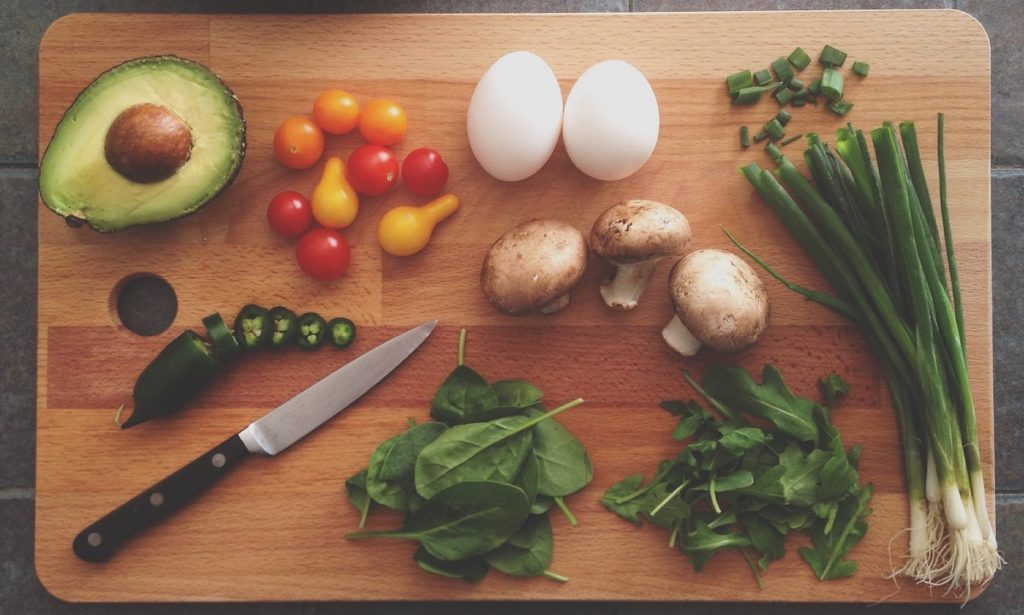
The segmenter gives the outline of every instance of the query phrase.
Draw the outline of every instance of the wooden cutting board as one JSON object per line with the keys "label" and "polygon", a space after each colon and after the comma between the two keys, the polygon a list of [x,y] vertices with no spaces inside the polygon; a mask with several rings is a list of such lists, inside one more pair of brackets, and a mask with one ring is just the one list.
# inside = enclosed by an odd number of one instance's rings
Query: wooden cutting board
{"label": "wooden cutting board", "polygon": [[[487,246],[511,226],[531,217],[558,217],[587,232],[599,212],[620,199],[638,197],[670,202],[690,217],[696,247],[727,247],[721,224],[795,280],[819,288],[824,282],[735,169],[750,160],[768,163],[760,147],[739,149],[738,126],[758,127],[778,110],[772,100],[746,108],[730,108],[721,83],[734,70],[762,67],[799,44],[813,54],[829,42],[872,64],[869,78],[848,77],[848,97],[857,104],[849,119],[868,129],[886,120],[918,119],[930,181],[936,191],[934,113],[946,111],[950,197],[966,305],[971,372],[987,475],[992,478],[993,452],[989,182],[989,48],[984,29],[964,12],[850,12],[561,15],[212,16],[71,15],[48,30],[40,48],[40,143],[44,146],[73,97],[104,69],[133,57],[170,52],[202,62],[221,75],[239,96],[248,124],[248,153],[238,181],[213,204],[184,220],[107,235],[69,227],[43,207],[39,209],[38,395],[36,563],[41,580],[54,595],[69,601],[516,599],[553,600],[938,601],[954,598],[885,579],[905,547],[907,513],[897,429],[878,367],[849,323],[768,281],[773,308],[770,330],[758,346],[734,358],[707,354],[685,361],[665,348],[658,331],[672,313],[665,288],[666,263],[637,311],[616,315],[602,306],[596,288],[606,269],[594,260],[568,308],[554,316],[506,318],[489,308],[478,287],[478,269]],[[797,554],[795,539],[758,589],[739,553],[720,554],[701,575],[652,528],[638,529],[604,511],[598,501],[608,485],[674,454],[670,417],[657,407],[660,400],[693,397],[680,376],[716,361],[735,361],[753,371],[772,362],[799,394],[816,395],[816,378],[833,369],[851,382],[854,390],[835,415],[847,444],[863,444],[862,476],[876,486],[870,532],[853,553],[861,568],[854,578],[820,584]],[[581,395],[588,403],[560,418],[587,445],[595,468],[593,485],[569,500],[580,525],[552,514],[556,543],[553,570],[572,578],[568,584],[490,574],[479,586],[426,575],[411,561],[412,543],[379,541],[348,543],[343,536],[357,527],[357,516],[343,495],[343,480],[365,465],[375,445],[406,426],[406,418],[426,419],[432,393],[454,364],[458,328],[469,327],[468,362],[490,379],[525,377],[540,385],[551,405]],[[270,146],[273,130],[285,117],[308,112],[317,92],[334,86],[349,90],[361,100],[389,96],[405,105],[411,127],[397,154],[428,145],[441,151],[451,167],[450,188],[462,198],[463,208],[439,228],[427,250],[408,260],[381,255],[373,234],[382,211],[397,204],[422,202],[403,187],[371,200],[346,234],[354,247],[352,270],[339,282],[320,284],[298,273],[292,244],[274,237],[265,222],[265,205],[281,189],[311,192],[321,167],[297,173],[275,164]],[[625,58],[648,76],[661,106],[662,135],[652,158],[638,174],[613,184],[591,180],[574,169],[560,145],[541,173],[513,185],[493,180],[476,165],[465,138],[465,114],[474,83],[498,56],[517,49],[533,50],[551,63],[565,94],[583,70],[602,59]],[[86,564],[73,557],[70,541],[81,528],[348,360],[404,329],[436,317],[442,323],[422,349],[363,400],[278,458],[251,459],[196,503],[132,542],[108,564]],[[111,420],[141,369],[170,339],[214,310],[230,316],[248,302],[350,316],[361,328],[352,350],[248,356],[184,413],[121,432]],[[112,307],[119,281],[142,271],[161,275],[177,292],[178,312],[171,329],[155,337],[136,336],[121,326]],[[844,122],[819,106],[795,110],[789,133],[816,131],[829,135]],[[359,138],[329,138],[328,153],[347,157]],[[398,516],[377,512],[370,517],[373,528],[397,527]]]}

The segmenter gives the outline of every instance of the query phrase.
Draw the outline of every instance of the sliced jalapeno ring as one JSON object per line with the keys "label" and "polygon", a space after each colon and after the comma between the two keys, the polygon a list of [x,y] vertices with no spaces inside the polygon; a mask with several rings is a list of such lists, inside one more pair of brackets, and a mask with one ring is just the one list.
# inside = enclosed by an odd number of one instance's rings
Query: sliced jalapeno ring
{"label": "sliced jalapeno ring", "polygon": [[328,330],[326,321],[318,314],[312,312],[308,312],[301,315],[298,319],[298,343],[301,348],[306,349],[313,349],[319,347],[325,338]]}
{"label": "sliced jalapeno ring", "polygon": [[350,345],[356,337],[356,328],[354,324],[350,319],[339,317],[333,319],[328,323],[328,327],[331,343],[338,348],[344,348]]}
{"label": "sliced jalapeno ring", "polygon": [[273,348],[277,349],[289,346],[296,341],[298,334],[298,320],[294,312],[287,308],[282,306],[275,306],[269,310],[269,319],[271,326],[271,334],[269,345]]}
{"label": "sliced jalapeno ring", "polygon": [[231,330],[219,313],[213,313],[203,319],[203,324],[213,344],[216,355],[222,362],[226,363],[239,355],[240,351],[240,347]]}
{"label": "sliced jalapeno ring", "polygon": [[195,332],[187,330],[170,342],[140,374],[133,389],[134,406],[130,416],[120,427],[127,428],[159,416],[167,415],[180,409],[210,381],[223,365],[214,355],[209,345]]}
{"label": "sliced jalapeno ring", "polygon": [[272,329],[268,312],[265,308],[252,304],[243,307],[237,316],[234,323],[234,332],[237,340],[242,349],[247,350],[259,348],[268,344],[272,333]]}

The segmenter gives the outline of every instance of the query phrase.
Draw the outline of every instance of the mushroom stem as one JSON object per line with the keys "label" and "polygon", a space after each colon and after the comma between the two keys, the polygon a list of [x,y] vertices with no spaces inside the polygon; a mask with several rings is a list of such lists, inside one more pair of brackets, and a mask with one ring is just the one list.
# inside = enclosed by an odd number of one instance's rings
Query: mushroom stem
{"label": "mushroom stem", "polygon": [[570,293],[567,292],[559,297],[554,301],[538,310],[541,313],[546,315],[556,313],[570,304]]}
{"label": "mushroom stem", "polygon": [[672,349],[684,356],[692,356],[696,355],[702,344],[690,331],[682,322],[676,314],[663,329],[662,334],[664,340]]}
{"label": "mushroom stem", "polygon": [[650,260],[633,264],[619,265],[614,274],[603,282],[600,288],[601,295],[608,307],[617,310],[626,311],[633,310],[649,284],[655,271],[657,260]]}

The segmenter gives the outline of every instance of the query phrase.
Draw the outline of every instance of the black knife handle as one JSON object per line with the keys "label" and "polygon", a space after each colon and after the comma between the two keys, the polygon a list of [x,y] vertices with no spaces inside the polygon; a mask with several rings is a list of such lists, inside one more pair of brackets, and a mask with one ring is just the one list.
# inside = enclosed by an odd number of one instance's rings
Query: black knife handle
{"label": "black knife handle", "polygon": [[171,515],[174,511],[190,502],[215,483],[249,453],[240,437],[236,434],[161,481],[144,491],[80,532],[73,542],[73,550],[80,559],[90,562],[107,561],[120,544],[129,537]]}

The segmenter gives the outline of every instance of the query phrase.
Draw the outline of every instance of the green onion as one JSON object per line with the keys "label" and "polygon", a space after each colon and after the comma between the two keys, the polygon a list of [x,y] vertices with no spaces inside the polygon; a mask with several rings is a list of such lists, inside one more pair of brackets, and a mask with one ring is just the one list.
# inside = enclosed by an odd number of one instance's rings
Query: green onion
{"label": "green onion", "polygon": [[758,143],[768,138],[768,134],[765,130],[761,130],[755,134],[753,138],[754,142]]}
{"label": "green onion", "polygon": [[807,89],[814,94],[819,94],[821,90],[821,86],[822,80],[819,78],[812,80],[809,84]]}
{"label": "green onion", "polygon": [[773,141],[781,139],[785,133],[782,123],[777,119],[773,119],[764,125],[763,129]]}
{"label": "green onion", "polygon": [[802,48],[798,47],[787,57],[789,62],[799,70],[802,70],[808,66],[811,62],[810,56]]}
{"label": "green onion", "polygon": [[775,74],[778,81],[787,82],[794,77],[795,74],[791,66],[786,58],[781,56],[772,62],[771,63],[771,67]]}
{"label": "green onion", "polygon": [[794,95],[793,91],[787,88],[783,88],[775,92],[773,96],[779,104],[784,106],[789,103]]}
{"label": "green onion", "polygon": [[773,160],[777,162],[781,160],[783,156],[782,152],[773,142],[769,142],[766,147],[766,151]]}
{"label": "green onion", "polygon": [[804,87],[804,83],[799,79],[794,77],[787,83],[787,87],[795,92],[801,91]]}
{"label": "green onion", "polygon": [[805,106],[807,102],[806,98],[793,97],[790,103],[790,105],[797,108]]}
{"label": "green onion", "polygon": [[726,79],[727,90],[729,95],[734,95],[744,88],[752,86],[753,84],[751,71],[748,69],[728,76]]}
{"label": "green onion", "polygon": [[758,85],[763,85],[772,81],[772,75],[769,69],[763,69],[756,72],[753,76],[754,82]]}
{"label": "green onion", "polygon": [[[890,122],[869,133],[876,159],[874,163],[864,134],[848,126],[836,132],[835,153],[812,134],[803,157],[814,181],[808,181],[784,155],[776,158],[778,177],[753,163],[740,170],[820,270],[837,295],[832,296],[792,284],[729,235],[734,244],[788,288],[851,319],[858,326],[879,363],[888,385],[900,429],[910,509],[909,555],[898,572],[929,586],[947,585],[951,591],[966,592],[989,581],[1002,564],[988,516],[975,409],[967,370],[962,309],[948,213],[942,119],[939,115],[938,149],[942,238],[934,217],[913,122],[900,124],[898,133]],[[945,264],[939,245],[946,246]]]}
{"label": "green onion", "polygon": [[779,122],[782,126],[786,126],[790,120],[792,116],[789,112],[783,109],[778,112],[775,117]]}
{"label": "green onion", "polygon": [[775,89],[779,85],[775,82],[771,82],[762,86],[758,86],[744,87],[732,96],[732,103],[738,105],[747,105],[754,104],[759,100],[762,93]]}
{"label": "green onion", "polygon": [[832,68],[826,68],[822,75],[820,88],[822,93],[833,101],[837,101],[843,98],[844,80],[842,73]]}
{"label": "green onion", "polygon": [[802,132],[787,138],[779,143],[783,146],[787,145],[797,140],[803,136]]}
{"label": "green onion", "polygon": [[828,109],[837,115],[844,116],[853,108],[854,104],[848,101],[836,101],[828,104]]}
{"label": "green onion", "polygon": [[844,65],[848,55],[844,52],[830,45],[826,45],[823,49],[819,57],[819,63],[828,68],[838,68]]}
{"label": "green onion", "polygon": [[742,148],[748,148],[750,145],[749,131],[747,126],[741,126],[739,132],[740,144]]}
{"label": "green onion", "polygon": [[859,61],[854,61],[852,68],[852,72],[862,77],[867,77],[869,70],[869,65],[867,62]]}

